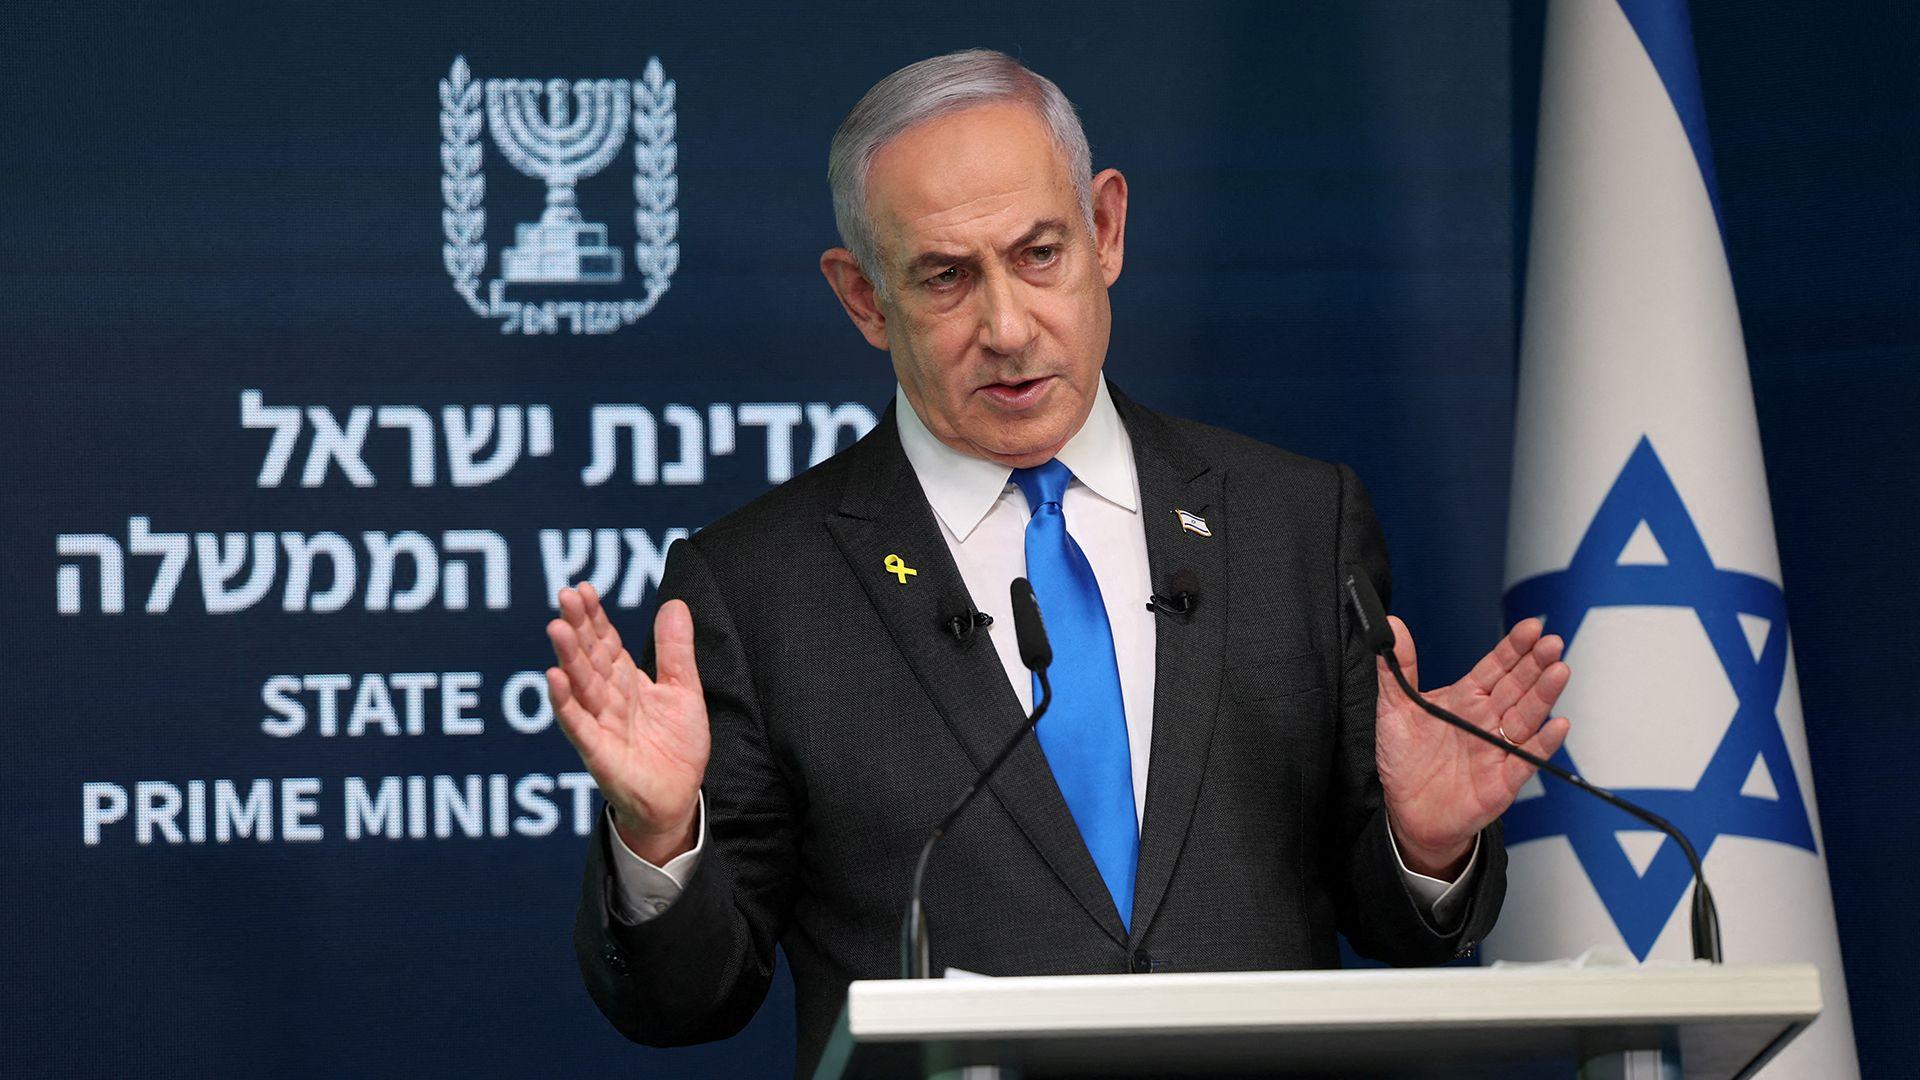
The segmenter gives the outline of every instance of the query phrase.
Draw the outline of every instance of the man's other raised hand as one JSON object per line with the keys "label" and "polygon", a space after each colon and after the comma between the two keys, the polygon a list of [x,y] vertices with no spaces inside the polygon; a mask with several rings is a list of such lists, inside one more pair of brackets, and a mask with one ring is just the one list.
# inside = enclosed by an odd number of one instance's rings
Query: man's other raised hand
{"label": "man's other raised hand", "polygon": [[698,840],[698,797],[710,751],[708,717],[695,659],[693,617],[684,601],[663,602],[653,624],[657,677],[651,678],[633,661],[591,583],[558,592],[561,617],[550,621],[546,629],[559,665],[545,671],[554,715],[611,806],[620,837],[635,854],[657,866],[693,848]]}

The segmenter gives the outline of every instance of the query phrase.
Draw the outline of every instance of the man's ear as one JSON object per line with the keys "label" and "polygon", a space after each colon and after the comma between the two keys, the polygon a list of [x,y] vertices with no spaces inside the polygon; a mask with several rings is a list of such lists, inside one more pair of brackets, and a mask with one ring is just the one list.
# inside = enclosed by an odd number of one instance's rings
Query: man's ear
{"label": "man's ear", "polygon": [[1093,207],[1096,253],[1105,285],[1111,287],[1120,275],[1123,262],[1128,189],[1124,176],[1117,169],[1106,169],[1091,179],[1091,199]]}
{"label": "man's ear", "polygon": [[849,316],[865,338],[874,347],[884,351],[889,348],[885,315],[878,303],[875,287],[860,268],[853,254],[843,246],[825,250],[820,259],[820,269]]}

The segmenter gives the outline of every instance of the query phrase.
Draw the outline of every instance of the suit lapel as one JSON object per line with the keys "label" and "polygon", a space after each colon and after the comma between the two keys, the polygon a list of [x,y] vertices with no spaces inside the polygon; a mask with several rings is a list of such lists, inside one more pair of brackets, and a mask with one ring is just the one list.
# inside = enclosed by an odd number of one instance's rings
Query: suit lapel
{"label": "suit lapel", "polygon": [[[1228,588],[1224,530],[1232,525],[1221,499],[1222,474],[1194,453],[1164,419],[1132,403],[1109,385],[1133,444],[1153,591],[1164,596],[1180,590],[1176,578],[1185,578],[1198,599],[1188,616],[1162,615],[1156,619],[1154,712],[1146,798],[1131,925],[1133,940],[1141,941],[1162,901],[1191,824],[1219,706],[1224,667]],[[1202,536],[1183,527],[1179,510],[1200,517],[1213,536]]]}
{"label": "suit lapel", "polygon": [[[983,768],[1025,720],[995,648],[980,633],[959,644],[942,628],[945,622],[973,605],[944,537],[902,448],[892,408],[854,453],[861,453],[839,507],[825,523],[895,644],[976,769]],[[1036,739],[1027,736],[989,783],[989,789],[1069,891],[1116,942],[1125,944],[1126,934],[1110,895],[1078,832]],[[903,582],[884,569],[891,555],[918,571]],[[956,797],[968,778],[953,777]],[[1012,633],[1012,627],[994,627],[994,633]]]}

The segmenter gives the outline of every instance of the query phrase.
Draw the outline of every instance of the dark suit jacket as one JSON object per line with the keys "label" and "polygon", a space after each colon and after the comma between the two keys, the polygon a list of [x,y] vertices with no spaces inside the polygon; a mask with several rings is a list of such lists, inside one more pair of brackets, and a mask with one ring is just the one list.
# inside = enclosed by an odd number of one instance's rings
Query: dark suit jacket
{"label": "dark suit jacket", "polygon": [[[1352,639],[1335,586],[1342,566],[1361,566],[1387,595],[1384,539],[1353,472],[1139,406],[1113,394],[1135,450],[1152,581],[1136,583],[1140,602],[1190,572],[1200,598],[1190,616],[1158,620],[1154,722],[1131,933],[1126,932],[1034,739],[1026,740],[943,842],[925,880],[934,971],[950,965],[992,975],[1337,967],[1337,930],[1362,954],[1399,964],[1441,963],[1468,949],[1492,927],[1505,890],[1499,824],[1483,834],[1480,866],[1460,926],[1449,934],[1431,929],[1403,885],[1388,835],[1374,755],[1375,664]],[[574,943],[590,994],[620,1032],[651,1046],[724,1038],[742,1028],[763,1000],[781,943],[796,981],[799,1065],[804,1076],[822,1053],[851,980],[898,976],[901,913],[917,853],[935,821],[1024,718],[994,647],[981,633],[961,644],[943,626],[970,601],[889,413],[860,443],[671,547],[660,595],[690,603],[714,743],[705,785],[708,842],[698,869],[666,913],[636,926],[616,917],[604,820],[591,839]],[[1182,531],[1176,507],[1205,517],[1211,539]],[[882,566],[892,553],[920,571],[903,585]]]}

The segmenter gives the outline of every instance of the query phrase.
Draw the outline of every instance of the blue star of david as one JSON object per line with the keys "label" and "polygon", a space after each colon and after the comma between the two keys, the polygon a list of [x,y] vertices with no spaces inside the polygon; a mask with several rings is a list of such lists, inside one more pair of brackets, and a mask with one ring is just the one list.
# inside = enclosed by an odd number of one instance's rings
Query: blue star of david
{"label": "blue star of david", "polygon": [[[1505,596],[1508,622],[1536,615],[1570,647],[1589,611],[1607,606],[1687,607],[1695,612],[1739,703],[1729,727],[1694,789],[1616,788],[1612,790],[1668,818],[1692,841],[1703,859],[1719,835],[1764,839],[1816,851],[1811,825],[1775,710],[1783,682],[1788,644],[1785,602],[1781,589],[1763,578],[1715,567],[1682,499],[1649,440],[1643,436],[1603,501],[1567,569],[1519,581]],[[1627,945],[1644,961],[1693,880],[1679,846],[1665,837],[1644,874],[1637,873],[1614,835],[1618,830],[1644,830],[1647,826],[1619,810],[1559,783],[1545,782],[1544,795],[1515,803],[1503,817],[1508,845],[1565,835]],[[1618,559],[1642,521],[1666,555],[1666,565],[1620,565]],[[1777,799],[1740,794],[1757,756],[1764,761],[1777,789]],[[1756,657],[1738,620],[1741,612],[1767,619],[1766,637]],[[1564,746],[1553,762],[1578,772]],[[1700,723],[1718,723],[1721,717],[1700,717]]]}

